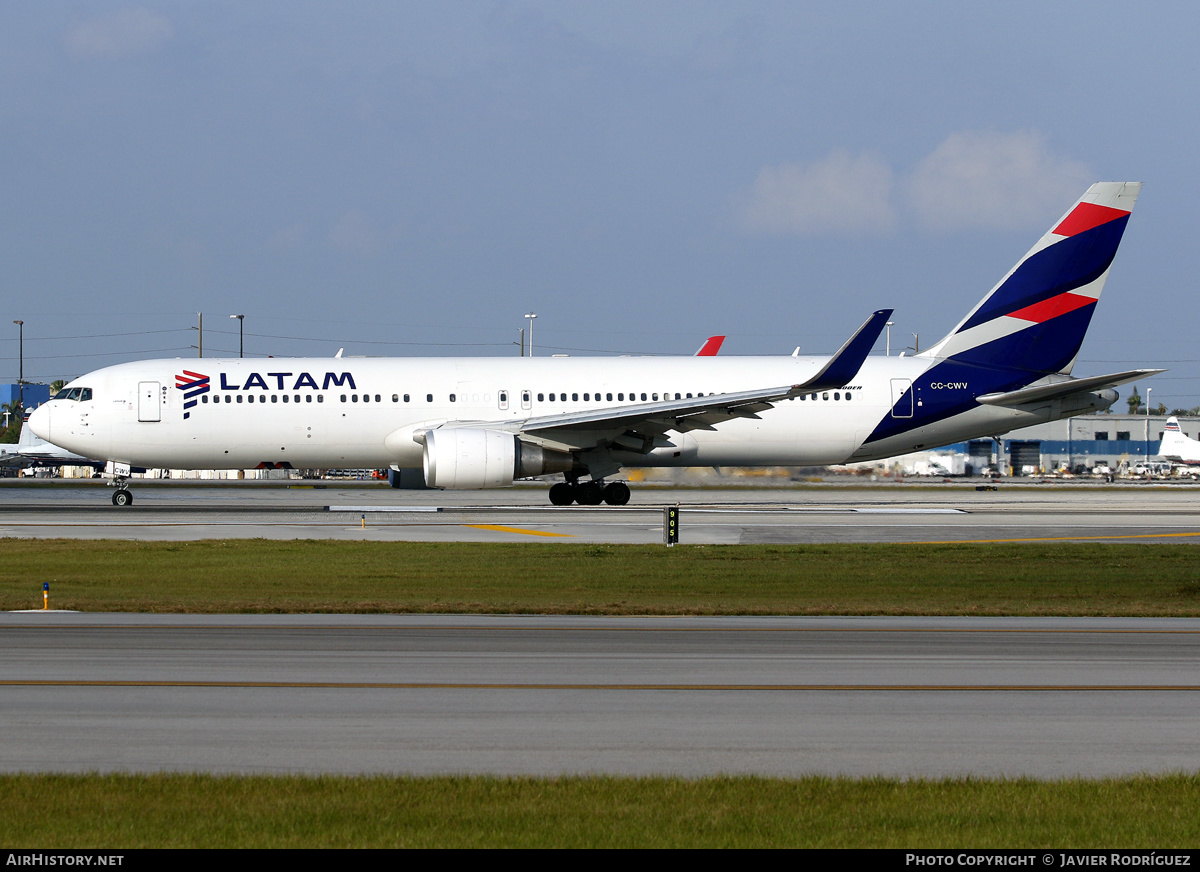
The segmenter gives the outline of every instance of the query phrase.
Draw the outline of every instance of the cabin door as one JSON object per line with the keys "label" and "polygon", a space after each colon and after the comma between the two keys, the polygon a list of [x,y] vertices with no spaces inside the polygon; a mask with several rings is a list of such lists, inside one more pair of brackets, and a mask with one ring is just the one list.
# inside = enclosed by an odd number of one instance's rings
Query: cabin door
{"label": "cabin door", "polygon": [[160,383],[156,381],[143,381],[138,384],[138,422],[159,422],[161,418],[161,396]]}
{"label": "cabin door", "polygon": [[897,378],[899,379],[891,379],[892,417],[899,418],[909,418],[913,417],[912,383],[910,379]]}

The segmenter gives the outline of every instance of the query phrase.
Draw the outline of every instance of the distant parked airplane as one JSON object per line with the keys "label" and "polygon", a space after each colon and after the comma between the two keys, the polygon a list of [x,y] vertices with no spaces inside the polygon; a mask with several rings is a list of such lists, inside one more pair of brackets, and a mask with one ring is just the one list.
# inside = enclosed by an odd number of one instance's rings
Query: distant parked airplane
{"label": "distant parked airplane", "polygon": [[1176,417],[1172,416],[1167,419],[1160,446],[1159,456],[1175,462],[1190,465],[1200,465],[1200,441],[1189,438],[1182,431]]}

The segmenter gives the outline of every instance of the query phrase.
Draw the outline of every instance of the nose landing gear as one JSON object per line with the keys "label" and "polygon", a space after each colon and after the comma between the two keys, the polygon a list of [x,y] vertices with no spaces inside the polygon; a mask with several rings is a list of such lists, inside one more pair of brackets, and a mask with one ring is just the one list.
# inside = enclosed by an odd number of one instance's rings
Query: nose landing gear
{"label": "nose landing gear", "polygon": [[113,485],[116,489],[112,496],[112,505],[119,507],[126,507],[132,505],[133,499],[132,492],[127,488],[128,477],[116,476],[113,481]]}

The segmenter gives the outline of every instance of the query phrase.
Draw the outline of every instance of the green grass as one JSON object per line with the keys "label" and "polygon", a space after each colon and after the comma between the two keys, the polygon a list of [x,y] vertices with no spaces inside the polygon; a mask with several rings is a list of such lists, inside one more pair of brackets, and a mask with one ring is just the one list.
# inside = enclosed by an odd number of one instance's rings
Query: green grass
{"label": "green grass", "polygon": [[149,543],[139,541],[2,540],[5,562],[0,574],[0,609],[41,608],[43,582],[50,583],[51,607],[89,611],[216,613],[333,612],[433,613],[662,614],[1039,615],[1200,616],[1200,548],[1191,545],[1069,544],[901,545],[618,546],[568,546],[539,543],[504,544],[237,540]]}
{"label": "green grass", "polygon": [[931,780],[723,777],[705,779],[580,777],[546,779],[478,777],[399,778],[387,777],[252,777],[160,774],[156,775],[0,775],[0,842],[9,848],[136,847],[887,847],[1053,847],[1155,848],[1194,847],[1200,840],[1200,776],[1057,781],[1009,780]]}

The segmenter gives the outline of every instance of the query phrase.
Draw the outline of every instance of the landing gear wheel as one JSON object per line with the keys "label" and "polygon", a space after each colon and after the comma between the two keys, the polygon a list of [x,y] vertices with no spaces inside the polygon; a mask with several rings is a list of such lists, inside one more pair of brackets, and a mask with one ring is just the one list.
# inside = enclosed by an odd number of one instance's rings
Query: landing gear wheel
{"label": "landing gear wheel", "polygon": [[622,506],[628,504],[630,497],[630,490],[624,482],[610,482],[604,489],[603,498],[605,503],[611,506]]}
{"label": "landing gear wheel", "polygon": [[131,505],[133,501],[132,493],[128,490],[122,489],[117,489],[112,496],[112,502],[114,506],[123,507]]}
{"label": "landing gear wheel", "polygon": [[604,486],[602,482],[598,481],[589,481],[577,486],[576,491],[576,500],[580,505],[593,506],[599,505],[603,502],[604,496]]}
{"label": "landing gear wheel", "polygon": [[576,496],[576,488],[568,482],[561,482],[552,486],[549,491],[549,499],[552,504],[558,506],[567,506],[575,502]]}

